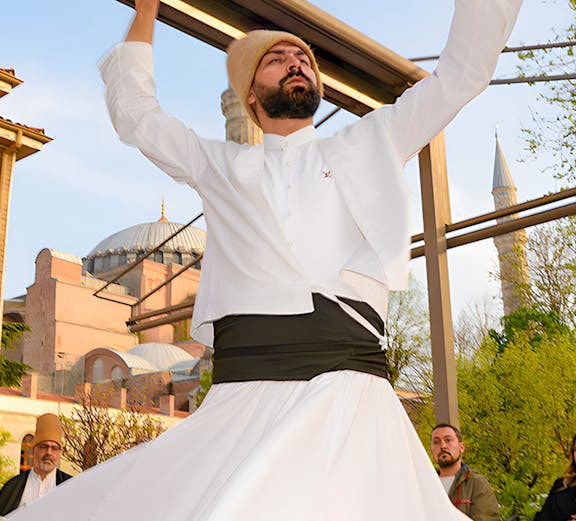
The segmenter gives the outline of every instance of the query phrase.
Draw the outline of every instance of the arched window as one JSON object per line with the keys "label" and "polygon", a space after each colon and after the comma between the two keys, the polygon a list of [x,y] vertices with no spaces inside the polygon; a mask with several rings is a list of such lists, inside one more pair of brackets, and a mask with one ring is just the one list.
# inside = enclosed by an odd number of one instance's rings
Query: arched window
{"label": "arched window", "polygon": [[96,358],[93,364],[92,373],[92,383],[98,383],[104,381],[104,361],[100,358]]}
{"label": "arched window", "polygon": [[21,444],[21,448],[20,471],[29,470],[33,465],[33,444],[34,438],[32,434],[26,434],[23,438]]}
{"label": "arched window", "polygon": [[123,376],[121,367],[117,365],[112,369],[111,376],[112,380],[118,380],[122,379]]}

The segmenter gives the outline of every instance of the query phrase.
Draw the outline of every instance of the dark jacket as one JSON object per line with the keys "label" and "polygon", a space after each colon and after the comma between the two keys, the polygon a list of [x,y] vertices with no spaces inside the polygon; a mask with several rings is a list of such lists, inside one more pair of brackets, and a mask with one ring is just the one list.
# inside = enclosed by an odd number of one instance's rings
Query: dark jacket
{"label": "dark jacket", "polygon": [[[4,516],[18,508],[21,499],[26,485],[26,483],[30,470],[27,470],[8,480],[0,491],[0,516]],[[56,484],[59,485],[63,482],[72,477],[58,469],[56,471]]]}
{"label": "dark jacket", "polygon": [[563,479],[560,478],[555,481],[543,506],[540,512],[535,515],[535,521],[566,521],[570,519],[572,514],[576,514],[576,487],[572,487],[564,488]]}
{"label": "dark jacket", "polygon": [[500,516],[498,502],[490,485],[484,477],[464,463],[462,463],[462,467],[456,475],[448,494],[453,504],[462,512],[475,521],[500,521]]}

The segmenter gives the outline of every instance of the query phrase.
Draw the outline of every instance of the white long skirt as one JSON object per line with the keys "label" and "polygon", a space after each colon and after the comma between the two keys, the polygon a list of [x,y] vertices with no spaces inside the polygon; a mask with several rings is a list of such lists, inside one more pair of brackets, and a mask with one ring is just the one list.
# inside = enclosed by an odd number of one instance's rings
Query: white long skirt
{"label": "white long skirt", "polygon": [[386,379],[353,371],[325,373],[310,381],[225,383],[213,386],[200,409],[154,441],[137,447],[66,482],[45,497],[11,514],[10,521],[37,521],[45,519],[63,521],[359,521],[447,521],[469,519],[453,507],[406,413]]}

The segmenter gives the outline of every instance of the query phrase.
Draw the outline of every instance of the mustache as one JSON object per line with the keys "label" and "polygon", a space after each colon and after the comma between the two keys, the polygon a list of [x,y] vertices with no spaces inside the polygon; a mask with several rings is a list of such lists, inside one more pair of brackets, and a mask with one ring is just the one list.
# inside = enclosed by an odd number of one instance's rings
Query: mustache
{"label": "mustache", "polygon": [[312,82],[310,78],[305,74],[303,73],[301,69],[294,69],[296,70],[291,71],[283,78],[279,81],[280,88],[281,87],[283,87],[286,82],[293,78],[297,76],[301,77],[306,80],[307,83],[311,84]]}

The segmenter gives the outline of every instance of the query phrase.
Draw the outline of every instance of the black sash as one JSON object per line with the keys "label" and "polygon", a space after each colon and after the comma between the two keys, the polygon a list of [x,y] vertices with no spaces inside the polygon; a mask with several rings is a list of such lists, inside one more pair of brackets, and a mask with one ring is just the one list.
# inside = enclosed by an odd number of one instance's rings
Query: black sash
{"label": "black sash", "polygon": [[[213,383],[259,380],[308,380],[325,372],[341,370],[354,370],[388,378],[388,368],[386,351],[381,349],[378,339],[349,315],[336,303],[319,294],[313,294],[314,309],[312,313],[297,315],[231,315],[214,322],[214,364]],[[352,307],[374,326],[377,331],[383,333],[384,327],[382,320],[368,304],[344,298],[340,299]]]}

